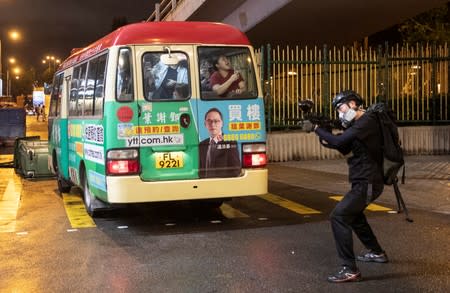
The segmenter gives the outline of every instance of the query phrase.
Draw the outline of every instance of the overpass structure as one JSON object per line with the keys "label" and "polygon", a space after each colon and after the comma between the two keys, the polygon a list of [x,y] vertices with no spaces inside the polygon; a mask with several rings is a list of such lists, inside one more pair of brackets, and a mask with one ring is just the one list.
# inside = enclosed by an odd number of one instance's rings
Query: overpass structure
{"label": "overpass structure", "polygon": [[246,33],[255,46],[270,43],[276,44],[319,45],[326,43],[335,45],[348,44],[361,40],[370,35],[388,28],[409,18],[435,7],[445,4],[447,0],[371,0],[365,1],[355,0],[227,0],[163,0],[155,5],[155,10],[147,20],[152,21],[208,21],[221,22],[233,25]]}

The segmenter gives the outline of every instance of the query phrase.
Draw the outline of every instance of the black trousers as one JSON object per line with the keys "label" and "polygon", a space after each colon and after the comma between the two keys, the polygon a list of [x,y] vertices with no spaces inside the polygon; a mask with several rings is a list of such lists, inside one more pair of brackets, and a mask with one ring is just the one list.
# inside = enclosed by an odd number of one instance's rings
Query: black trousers
{"label": "black trousers", "polygon": [[337,205],[330,215],[331,224],[334,237],[338,254],[342,261],[342,265],[348,266],[352,268],[356,268],[355,256],[353,248],[353,244],[352,229],[365,247],[376,252],[381,252],[383,251],[376,238],[363,212],[366,207],[382,193],[384,185],[380,184],[374,185],[363,182],[354,182],[351,189]]}

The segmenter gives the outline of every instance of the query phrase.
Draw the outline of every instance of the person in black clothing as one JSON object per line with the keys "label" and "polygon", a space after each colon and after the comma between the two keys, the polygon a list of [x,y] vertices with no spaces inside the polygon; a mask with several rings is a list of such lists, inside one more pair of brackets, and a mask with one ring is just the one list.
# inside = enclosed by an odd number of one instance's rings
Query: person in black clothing
{"label": "person in black clothing", "polygon": [[378,242],[363,212],[368,205],[382,193],[384,185],[382,163],[383,157],[380,147],[382,139],[377,120],[372,114],[366,114],[362,107],[363,100],[355,91],[345,91],[340,93],[333,99],[332,104],[335,110],[339,112],[339,117],[346,131],[339,135],[335,135],[321,128],[315,127],[315,132],[319,137],[320,143],[326,147],[335,149],[345,155],[352,152],[353,156],[348,158],[349,174],[349,180],[351,184],[351,189],[337,205],[330,215],[331,224],[338,254],[342,262],[342,268],[335,274],[328,277],[328,281],[335,283],[361,280],[361,274],[356,264],[353,246],[352,229],[368,251],[356,257],[357,261],[385,263],[389,260]]}

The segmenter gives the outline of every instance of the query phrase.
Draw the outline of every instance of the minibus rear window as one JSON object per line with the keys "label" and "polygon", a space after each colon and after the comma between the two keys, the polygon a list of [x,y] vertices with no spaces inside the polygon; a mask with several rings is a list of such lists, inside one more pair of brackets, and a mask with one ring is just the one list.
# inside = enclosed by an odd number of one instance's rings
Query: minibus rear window
{"label": "minibus rear window", "polygon": [[245,99],[257,97],[257,91],[256,76],[251,56],[250,51],[247,47],[198,47],[199,63],[199,74],[201,93],[201,98],[206,100],[211,99]]}

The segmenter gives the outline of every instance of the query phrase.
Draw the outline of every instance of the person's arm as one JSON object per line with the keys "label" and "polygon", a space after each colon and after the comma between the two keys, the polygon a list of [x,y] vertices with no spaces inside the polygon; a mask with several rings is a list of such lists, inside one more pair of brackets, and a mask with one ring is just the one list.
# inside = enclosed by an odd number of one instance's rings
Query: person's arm
{"label": "person's arm", "polygon": [[239,78],[239,73],[236,72],[232,74],[228,80],[221,84],[215,84],[212,88],[214,92],[218,95],[222,95],[226,93],[227,93],[228,89],[234,81],[238,80]]}
{"label": "person's arm", "polygon": [[177,70],[177,83],[188,84],[188,73],[187,69],[183,67],[179,67]]}
{"label": "person's arm", "polygon": [[316,128],[315,132],[319,137],[321,141],[325,141],[327,143],[322,145],[326,146],[324,147],[332,148],[337,150],[343,154],[348,154],[351,150],[351,144],[353,140],[357,138],[357,134],[356,130],[352,127],[350,127],[341,134],[339,135],[334,135],[326,130],[321,128]]}

